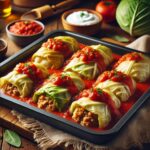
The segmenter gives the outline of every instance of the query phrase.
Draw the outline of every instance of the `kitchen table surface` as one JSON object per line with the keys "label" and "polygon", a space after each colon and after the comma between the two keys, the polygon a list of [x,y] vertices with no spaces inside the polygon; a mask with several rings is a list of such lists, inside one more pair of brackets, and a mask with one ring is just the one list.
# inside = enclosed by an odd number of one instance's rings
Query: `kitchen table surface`
{"label": "kitchen table surface", "polygon": [[[12,125],[10,120],[8,119],[12,116],[9,109],[5,108],[2,106],[0,106],[1,112],[0,110],[0,117],[1,115],[1,113],[7,113],[7,115],[3,115],[8,117],[1,117],[0,118],[0,150],[37,150],[38,148],[36,143],[33,143],[32,137],[32,133],[29,133],[20,127],[18,126],[20,125],[15,124],[15,126]],[[126,37],[131,41],[135,39],[132,38],[127,34],[119,28],[116,22],[111,23],[113,24],[104,24],[103,23],[102,28],[98,34],[94,35],[93,36],[110,42],[119,44],[120,45],[125,45],[128,43],[121,43],[112,39],[109,37],[108,36],[108,32],[110,35],[115,33],[116,34],[122,35]],[[4,141],[3,136],[4,130],[7,128],[13,129],[20,134],[22,142],[22,144],[20,148],[15,148],[12,146],[11,146]],[[45,31],[45,34],[57,29],[63,29],[63,27],[61,21],[61,14],[47,19],[42,22],[46,25]],[[8,51],[6,56],[8,57],[14,54],[21,49],[21,48],[17,46],[11,41],[8,38],[5,31],[4,30],[1,34],[0,32],[0,37],[4,38],[8,43]],[[12,13],[12,15],[7,18],[2,20],[3,21],[7,24],[8,23],[13,20],[19,19],[22,13],[18,12],[14,10]],[[86,3],[78,5],[77,7],[81,7],[90,8],[94,9],[95,7],[96,2],[94,1],[86,1]],[[1,61],[7,58],[1,58]],[[3,111],[4,109],[4,112],[1,111]],[[28,140],[27,138],[28,136]]]}

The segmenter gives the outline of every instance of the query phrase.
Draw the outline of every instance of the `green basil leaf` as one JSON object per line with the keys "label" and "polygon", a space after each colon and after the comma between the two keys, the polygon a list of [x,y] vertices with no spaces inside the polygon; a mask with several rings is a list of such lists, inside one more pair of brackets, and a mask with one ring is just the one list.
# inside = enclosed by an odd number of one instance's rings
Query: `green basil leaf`
{"label": "green basil leaf", "polygon": [[120,42],[129,42],[129,39],[125,37],[118,35],[113,35],[115,36],[111,36],[111,38]]}
{"label": "green basil leaf", "polygon": [[18,134],[13,131],[9,130],[5,130],[4,135],[4,140],[11,145],[16,147],[20,147],[21,145],[21,140]]}

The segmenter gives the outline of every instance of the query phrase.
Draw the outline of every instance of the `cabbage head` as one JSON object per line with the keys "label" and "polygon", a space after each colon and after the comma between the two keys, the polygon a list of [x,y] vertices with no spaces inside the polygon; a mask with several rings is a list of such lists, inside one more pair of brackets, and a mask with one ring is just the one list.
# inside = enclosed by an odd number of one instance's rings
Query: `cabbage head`
{"label": "cabbage head", "polygon": [[130,35],[135,36],[140,36],[146,34],[150,34],[150,0],[122,0],[118,6],[117,9],[116,13],[116,17],[117,21],[121,28],[130,34]]}

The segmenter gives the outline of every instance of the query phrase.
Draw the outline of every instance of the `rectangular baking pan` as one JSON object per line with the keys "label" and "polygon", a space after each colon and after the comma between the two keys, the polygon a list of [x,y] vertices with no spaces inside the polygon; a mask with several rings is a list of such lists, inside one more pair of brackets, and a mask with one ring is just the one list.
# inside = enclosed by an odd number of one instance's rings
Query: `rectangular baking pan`
{"label": "rectangular baking pan", "polygon": [[[135,113],[145,101],[149,98],[150,98],[150,87],[149,90],[142,95],[136,102],[128,112],[110,129],[103,131],[95,131],[91,129],[82,126],[71,121],[65,119],[54,114],[46,112],[47,111],[42,110],[24,102],[15,99],[4,94],[0,92],[0,105],[3,105],[9,108],[14,109],[18,111],[31,117],[35,118],[48,124],[54,127],[72,134],[76,136],[89,141],[96,144],[100,144],[105,143],[108,141],[117,134],[120,130]],[[80,42],[87,45],[98,44],[102,44],[107,46],[111,48],[114,54],[115,53],[121,55],[128,53],[132,51],[137,51],[132,49],[120,46],[106,42],[87,36],[63,30],[56,30],[44,36],[18,52],[18,53],[10,57],[4,61],[0,64],[0,76],[4,75],[15,65],[31,56],[41,45],[42,43],[48,39],[48,38],[62,35],[66,35],[71,36],[75,38]]]}

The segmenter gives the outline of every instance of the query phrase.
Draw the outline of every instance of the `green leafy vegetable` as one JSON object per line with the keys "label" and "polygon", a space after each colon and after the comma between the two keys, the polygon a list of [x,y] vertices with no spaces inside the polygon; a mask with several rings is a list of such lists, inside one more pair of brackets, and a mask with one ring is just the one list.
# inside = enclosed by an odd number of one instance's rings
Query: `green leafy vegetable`
{"label": "green leafy vegetable", "polygon": [[4,140],[11,145],[16,147],[20,147],[21,145],[21,140],[18,134],[13,131],[9,130],[5,130],[4,135]]}
{"label": "green leafy vegetable", "polygon": [[121,28],[130,34],[130,35],[135,36],[140,36],[146,34],[150,34],[150,0],[122,0],[118,6],[116,13],[116,17],[117,21]]}
{"label": "green leafy vegetable", "polygon": [[99,95],[103,94],[103,91],[101,89],[97,89],[97,91]]}
{"label": "green leafy vegetable", "polygon": [[82,11],[80,15],[81,17],[85,16],[85,13],[83,12]]}
{"label": "green leafy vegetable", "polygon": [[115,35],[111,37],[111,38],[120,42],[129,42],[129,39],[125,37],[119,35]]}

